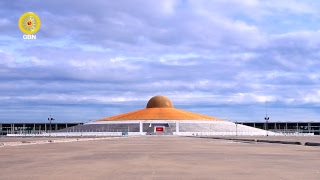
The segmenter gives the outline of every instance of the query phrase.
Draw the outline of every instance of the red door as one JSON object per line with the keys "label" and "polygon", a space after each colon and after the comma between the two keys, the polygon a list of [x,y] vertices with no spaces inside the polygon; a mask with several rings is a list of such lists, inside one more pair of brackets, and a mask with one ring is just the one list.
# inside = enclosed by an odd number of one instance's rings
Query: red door
{"label": "red door", "polygon": [[163,127],[159,126],[161,127],[156,127],[155,130],[157,132],[163,132],[164,131],[164,127]]}

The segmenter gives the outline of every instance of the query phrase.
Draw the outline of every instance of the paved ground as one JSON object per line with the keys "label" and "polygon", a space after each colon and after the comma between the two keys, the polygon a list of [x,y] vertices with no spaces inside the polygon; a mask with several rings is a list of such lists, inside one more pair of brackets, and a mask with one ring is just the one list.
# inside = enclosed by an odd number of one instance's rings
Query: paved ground
{"label": "paved ground", "polygon": [[55,140],[74,139],[86,139],[89,137],[73,137],[69,138],[59,137],[9,137],[3,136],[1,137],[0,135],[0,143],[15,142],[20,142],[25,141],[23,142],[28,141],[28,142],[39,141]]}
{"label": "paved ground", "polygon": [[56,179],[148,179],[244,179],[257,179],[261,180],[266,179],[293,179],[316,180],[320,180],[320,147],[315,147],[292,145],[271,144],[265,143],[244,143],[225,140],[219,140],[199,138],[154,136],[155,137],[141,137],[119,138],[91,141],[85,141],[62,143],[54,143],[34,145],[14,146],[0,146],[0,180],[8,179],[12,180],[21,179],[45,179],[49,180]]}
{"label": "paved ground", "polygon": [[219,136],[222,137],[238,138],[249,139],[268,140],[285,141],[293,141],[302,142],[303,145],[306,142],[311,142],[320,143],[320,136],[316,135],[314,136]]}
{"label": "paved ground", "polygon": [[[268,140],[279,140],[305,142],[313,142],[320,143],[320,136],[267,136],[269,137],[263,136],[216,136],[214,137],[231,138],[251,139]],[[66,139],[63,137],[12,137],[0,136],[0,143],[3,142],[13,142],[30,141],[34,141],[53,140],[59,140]],[[85,139],[89,137],[74,137],[72,138],[81,139]]]}

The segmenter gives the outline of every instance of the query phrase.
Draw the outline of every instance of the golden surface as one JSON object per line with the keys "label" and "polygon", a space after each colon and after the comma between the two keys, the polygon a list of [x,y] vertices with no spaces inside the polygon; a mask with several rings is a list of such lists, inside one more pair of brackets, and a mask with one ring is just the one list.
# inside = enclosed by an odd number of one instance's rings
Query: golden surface
{"label": "golden surface", "polygon": [[152,97],[148,102],[147,105],[146,109],[147,108],[173,108],[173,105],[170,99],[164,96],[160,95]]}
{"label": "golden surface", "polygon": [[102,118],[96,121],[104,121],[125,120],[206,120],[221,121],[225,121],[222,119],[216,118],[199,114],[178,109],[173,108],[173,105],[170,99],[164,96],[160,95],[152,97],[147,104],[146,109],[143,109],[126,113],[109,117],[105,118]]}
{"label": "golden surface", "polygon": [[145,108],[147,109],[143,109],[126,113],[109,117],[106,118],[102,118],[96,121],[104,121],[123,120],[206,120],[223,121],[223,119],[216,118],[199,114],[178,109],[172,108]]}

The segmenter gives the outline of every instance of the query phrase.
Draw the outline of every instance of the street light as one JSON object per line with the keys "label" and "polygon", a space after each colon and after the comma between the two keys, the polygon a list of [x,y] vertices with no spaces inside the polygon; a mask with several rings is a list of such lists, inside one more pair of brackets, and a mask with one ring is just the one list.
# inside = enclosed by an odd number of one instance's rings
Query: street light
{"label": "street light", "polygon": [[51,132],[52,128],[51,123],[54,119],[55,121],[55,119],[51,117],[51,113],[50,116],[48,119],[50,127],[49,130],[49,135],[51,138]]}
{"label": "street light", "polygon": [[237,124],[237,120],[235,124],[236,124],[236,137],[238,135],[237,126],[238,122]]}
{"label": "street light", "polygon": [[267,109],[268,111],[267,106],[267,99],[266,102],[266,115],[264,119],[265,119],[266,123],[266,136],[268,136],[268,123],[269,117],[268,118],[268,113]]}
{"label": "street light", "polygon": [[266,131],[268,137],[268,123],[269,117],[267,115],[264,119],[266,120]]}

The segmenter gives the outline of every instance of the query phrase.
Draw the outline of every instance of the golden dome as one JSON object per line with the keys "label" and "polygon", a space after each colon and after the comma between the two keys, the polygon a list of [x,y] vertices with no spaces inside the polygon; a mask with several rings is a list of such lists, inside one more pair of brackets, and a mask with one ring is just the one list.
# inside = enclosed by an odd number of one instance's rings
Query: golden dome
{"label": "golden dome", "polygon": [[174,108],[172,103],[170,99],[164,96],[160,95],[153,97],[149,100],[145,109],[142,109],[113,116],[99,119],[96,121],[100,121],[129,120],[200,120],[219,121],[223,121],[225,120],[221,119],[204,115],[178,109]]}
{"label": "golden dome", "polygon": [[159,95],[152,97],[148,102],[146,108],[173,108],[173,105],[170,99],[166,97],[161,95]]}

